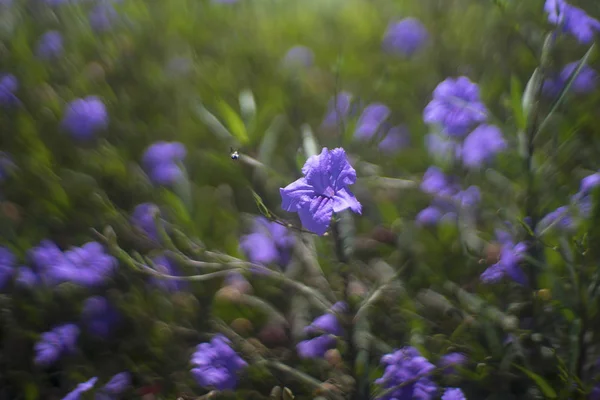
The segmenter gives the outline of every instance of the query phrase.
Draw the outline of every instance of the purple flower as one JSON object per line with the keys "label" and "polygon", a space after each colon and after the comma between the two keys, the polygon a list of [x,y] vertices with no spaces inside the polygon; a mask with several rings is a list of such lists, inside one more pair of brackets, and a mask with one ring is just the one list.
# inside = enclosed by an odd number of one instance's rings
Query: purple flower
{"label": "purple flower", "polygon": [[441,400],[466,400],[466,398],[464,394],[461,389],[457,388],[447,388],[442,396]]}
{"label": "purple flower", "polygon": [[410,135],[406,126],[404,125],[398,125],[390,128],[383,140],[379,143],[378,147],[382,152],[390,154],[398,151],[407,147],[410,143]]}
{"label": "purple flower", "polygon": [[62,122],[63,128],[74,138],[80,140],[90,140],[100,131],[107,128],[109,120],[108,114],[105,106],[101,100],[95,96],[87,96],[89,97],[77,99],[68,104]]}
{"label": "purple flower", "polygon": [[104,339],[108,338],[113,328],[118,322],[120,318],[118,312],[114,306],[110,304],[108,300],[104,297],[98,296],[88,297],[84,303],[81,317],[83,324],[90,334]]}
{"label": "purple flower", "polygon": [[[569,90],[576,94],[586,94],[595,90],[598,82],[598,74],[594,69],[586,65],[584,65],[577,76],[575,77]],[[543,91],[545,95],[550,97],[557,96],[567,83],[570,76],[575,70],[577,67],[578,62],[574,62],[566,65],[558,76],[547,80],[544,82]]]}
{"label": "purple flower", "polygon": [[507,148],[507,144],[503,137],[499,128],[492,125],[480,125],[464,139],[462,150],[462,160],[464,165],[468,167],[475,168],[480,167],[491,160],[498,153],[503,151]]}
{"label": "purple flower", "polygon": [[589,195],[593,189],[594,189],[599,186],[600,186],[600,173],[594,173],[582,179],[580,186],[580,193],[583,195]]}
{"label": "purple flower", "polygon": [[562,28],[562,32],[570,34],[583,44],[588,44],[593,40],[596,32],[600,31],[600,21],[588,16],[585,11],[569,4],[563,0],[546,0],[544,9],[548,14],[548,21],[553,24]]}
{"label": "purple flower", "polygon": [[302,67],[307,68],[313,65],[314,61],[314,55],[313,51],[309,48],[304,46],[294,46],[288,50],[283,59],[283,65],[286,67]]}
{"label": "purple flower", "polygon": [[49,31],[42,35],[38,42],[36,49],[36,53],[37,57],[43,60],[47,60],[51,59],[56,58],[62,55],[63,51],[63,39],[61,34],[57,31]]}
{"label": "purple flower", "polygon": [[[161,256],[153,257],[153,262],[156,269],[159,273],[166,275],[175,276],[179,276],[179,272],[174,263],[170,259],[165,256]],[[182,290],[186,287],[185,282],[176,280],[164,279],[156,277],[152,277],[150,280],[151,284],[157,287],[162,290],[169,292],[175,292]]]}
{"label": "purple flower", "polygon": [[418,225],[425,226],[434,226],[438,224],[441,219],[442,219],[443,215],[442,211],[435,207],[429,206],[418,213],[416,217],[416,221]]}
{"label": "purple flower", "polygon": [[446,176],[438,167],[431,166],[425,173],[420,187],[423,192],[437,196],[451,196],[457,193],[460,189],[453,178]]}
{"label": "purple flower", "polygon": [[291,258],[291,253],[294,243],[294,238],[287,228],[275,222],[271,222],[262,216],[255,218],[252,233],[241,237],[240,242],[240,246],[248,258],[253,263],[263,265],[276,264],[282,267],[286,267]]}
{"label": "purple flower", "polygon": [[283,209],[290,212],[298,212],[301,222],[305,228],[317,234],[322,235],[327,231],[333,213],[349,209],[359,214],[361,213],[361,205],[347,187],[356,182],[356,172],[348,162],[345,151],[341,148],[337,148],[330,151],[324,147],[321,154],[311,156],[306,162],[302,170],[305,177],[297,180],[286,187],[280,189]]}
{"label": "purple flower", "polygon": [[304,328],[305,333],[327,333],[338,336],[341,336],[343,332],[341,325],[335,315],[330,313],[325,314],[317,318],[308,326]]}
{"label": "purple flower", "polygon": [[567,206],[562,206],[549,213],[540,220],[537,225],[535,231],[539,234],[551,226],[556,229],[563,231],[569,231],[575,228],[576,224]]}
{"label": "purple flower", "polygon": [[334,348],[337,342],[335,337],[330,335],[322,335],[312,339],[303,341],[297,344],[296,348],[298,354],[300,358],[323,358],[328,349]]}
{"label": "purple flower", "polygon": [[81,395],[86,392],[93,388],[98,378],[94,377],[89,380],[85,382],[81,383],[71,392],[65,396],[62,400],[79,400],[81,399]]}
{"label": "purple flower", "polygon": [[450,159],[453,157],[456,159],[460,159],[462,150],[460,143],[453,138],[445,135],[435,134],[427,134],[424,139],[427,150],[432,156],[438,157],[444,159]]}
{"label": "purple flower", "polygon": [[47,367],[55,363],[62,355],[73,353],[76,348],[76,342],[80,332],[78,327],[73,324],[67,324],[58,326],[48,332],[43,333],[39,341],[35,344],[34,349],[36,354],[34,361],[35,364],[43,367]]}
{"label": "purple flower", "polygon": [[455,369],[451,366],[460,366],[464,365],[467,361],[467,356],[462,353],[454,352],[445,355],[440,358],[438,365],[440,368],[444,368],[444,372],[450,374],[455,373]]}
{"label": "purple flower", "polygon": [[411,381],[413,382],[394,390],[390,393],[378,398],[380,400],[416,399],[421,400],[433,400],[438,388],[428,375],[436,368],[426,358],[424,358],[415,347],[405,347],[392,353],[384,355],[381,360],[381,364],[386,367],[383,376],[375,381],[377,384],[382,385],[385,390],[396,386],[404,382]]}
{"label": "purple flower", "polygon": [[390,109],[382,103],[374,103],[367,106],[364,110],[358,121],[354,136],[357,140],[369,140],[373,138],[378,131],[383,122],[390,116]]}
{"label": "purple flower", "polygon": [[96,393],[96,400],[113,400],[118,396],[124,393],[131,385],[131,377],[130,373],[126,372],[122,372],[113,376],[99,391],[99,393]]}
{"label": "purple flower", "polygon": [[237,372],[246,367],[247,363],[241,358],[237,354],[230,346],[230,341],[225,336],[218,334],[208,343],[203,343],[197,346],[196,351],[192,356],[191,362],[194,367],[191,372],[197,383],[201,386],[207,388],[213,388],[220,391],[227,390],[233,390],[237,385],[238,379]]}
{"label": "purple flower", "polygon": [[15,270],[16,258],[12,252],[8,248],[0,246],[0,290],[3,290],[15,274]]}
{"label": "purple flower", "polygon": [[328,104],[328,110],[326,115],[322,123],[322,127],[329,129],[337,128],[340,122],[345,121],[350,113],[350,109],[352,97],[352,94],[345,92],[339,92],[337,96],[330,100]]}
{"label": "purple flower", "polygon": [[64,275],[60,271],[56,271],[55,278],[61,279],[85,286],[89,287],[93,287],[101,285],[113,275],[116,270],[117,262],[115,258],[105,252],[103,246],[97,242],[89,242],[80,247],[73,247],[64,253],[65,258],[70,264],[69,270]]}
{"label": "purple flower", "polygon": [[170,142],[160,141],[149,146],[143,156],[143,164],[152,182],[158,185],[171,185],[183,178],[183,172],[179,165],[185,158],[187,153],[184,145],[178,142]]}
{"label": "purple flower", "polygon": [[470,186],[470,187],[457,193],[457,194],[453,196],[453,199],[464,208],[470,208],[474,207],[480,203],[481,199],[481,192],[477,186]]}
{"label": "purple flower", "polygon": [[16,106],[20,104],[19,100],[14,93],[18,88],[18,80],[14,75],[10,74],[0,75],[0,105],[6,107]]}
{"label": "purple flower", "polygon": [[111,4],[105,2],[97,5],[90,11],[89,16],[89,21],[90,25],[94,31],[99,33],[108,31],[118,16],[118,14]]}
{"label": "purple flower", "polygon": [[158,233],[157,228],[155,224],[154,218],[154,214],[160,212],[158,206],[152,203],[143,203],[136,206],[131,216],[131,221],[133,225],[142,231],[151,239],[158,241]]}
{"label": "purple flower", "polygon": [[467,77],[462,76],[455,79],[449,78],[439,84],[433,92],[433,99],[425,108],[423,117],[426,123],[439,125],[448,136],[462,136],[466,134],[472,126],[486,121],[488,112],[485,106],[480,99],[479,87],[474,83],[470,81]]}
{"label": "purple flower", "polygon": [[417,18],[407,18],[397,22],[393,23],[389,25],[383,39],[383,46],[384,50],[390,53],[409,57],[415,54],[424,46],[428,39],[429,35],[424,25]]}
{"label": "purple flower", "polygon": [[18,270],[16,279],[15,283],[19,286],[27,288],[31,288],[37,285],[40,280],[38,276],[31,268],[27,267],[19,267]]}
{"label": "purple flower", "polygon": [[501,245],[500,257],[499,261],[486,269],[481,275],[481,281],[487,284],[499,282],[503,278],[507,277],[522,285],[527,285],[527,278],[519,266],[520,262],[522,261],[527,249],[527,245],[523,242],[515,244],[509,234],[503,231],[497,231],[496,236]]}

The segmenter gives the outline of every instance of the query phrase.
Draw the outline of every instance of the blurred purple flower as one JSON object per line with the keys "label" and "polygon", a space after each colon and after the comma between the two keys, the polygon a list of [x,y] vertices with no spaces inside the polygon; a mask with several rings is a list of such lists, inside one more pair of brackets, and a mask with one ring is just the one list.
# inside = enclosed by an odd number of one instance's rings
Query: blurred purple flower
{"label": "blurred purple flower", "polygon": [[447,388],[441,398],[441,400],[466,400],[466,398],[464,394],[461,389],[457,388]]}
{"label": "blurred purple flower", "polygon": [[16,262],[16,258],[12,252],[8,248],[0,246],[0,290],[4,289],[13,277],[16,271],[15,266]]}
{"label": "blurred purple flower", "polygon": [[328,110],[326,115],[322,123],[322,127],[329,129],[337,128],[340,122],[346,121],[346,120],[350,113],[350,109],[352,98],[352,94],[345,92],[339,92],[337,96],[330,100],[328,104]]}
{"label": "blurred purple flower", "polygon": [[81,383],[71,392],[65,396],[62,400],[80,400],[83,393],[87,392],[94,387],[95,384],[98,378],[94,377],[89,380],[85,382]]}
{"label": "blurred purple flower", "polygon": [[480,203],[481,199],[481,194],[480,189],[476,186],[471,186],[466,189],[459,192],[452,197],[461,207],[468,208],[474,207]]}
{"label": "blurred purple flower", "polygon": [[31,268],[23,266],[18,268],[17,276],[15,282],[18,286],[26,288],[32,288],[38,284],[40,280],[38,276]]}
{"label": "blurred purple flower", "polygon": [[359,140],[371,140],[378,131],[380,127],[389,116],[390,114],[390,109],[386,105],[379,103],[372,103],[364,109],[358,121],[354,135],[355,138]]}
{"label": "blurred purple flower", "polygon": [[240,238],[240,246],[246,255],[250,262],[262,265],[276,264],[282,267],[286,267],[291,259],[291,255],[294,244],[294,238],[287,228],[275,222],[272,222],[261,216],[254,219],[252,234],[245,235]]}
{"label": "blurred purple flower", "polygon": [[95,96],[89,96],[87,97],[74,100],[67,105],[63,118],[62,123],[63,128],[74,138],[80,140],[89,140],[93,138],[97,132],[108,127],[109,117],[105,106],[101,100]]}
{"label": "blurred purple flower", "polygon": [[585,196],[590,194],[592,190],[599,186],[600,186],[600,173],[594,173],[582,179],[581,183],[580,184],[580,191],[581,195]]}
{"label": "blurred purple flower", "polygon": [[551,226],[555,229],[562,231],[570,231],[575,228],[575,222],[571,214],[568,206],[562,206],[544,216],[538,223],[535,228],[536,233],[540,234],[551,227]]}
{"label": "blurred purple flower", "polygon": [[14,93],[18,88],[18,80],[14,75],[10,74],[4,74],[0,76],[0,105],[6,107],[15,106],[20,104],[19,100]]}
{"label": "blurred purple flower", "polygon": [[63,38],[60,32],[56,31],[49,31],[41,36],[37,44],[36,51],[37,57],[43,60],[48,60],[62,56],[63,50]]}
{"label": "blurred purple flower", "polygon": [[527,285],[527,278],[518,264],[522,261],[527,249],[527,245],[523,242],[515,244],[509,233],[502,231],[496,231],[496,237],[501,246],[501,249],[499,261],[486,269],[481,275],[482,282],[487,284],[492,283],[496,283],[506,277],[522,285]]}
{"label": "blurred purple flower", "polygon": [[337,341],[335,337],[330,335],[322,335],[316,337],[309,340],[302,341],[296,345],[297,352],[300,358],[323,358],[326,352],[330,349],[335,347]]}
{"label": "blurred purple flower", "polygon": [[131,377],[130,373],[126,372],[122,372],[115,375],[95,394],[95,400],[116,400],[116,398],[125,392],[131,385]]}
{"label": "blurred purple flower", "polygon": [[[598,73],[592,68],[586,65],[584,65],[581,70],[572,83],[569,91],[578,94],[586,94],[592,92],[596,89],[598,82]],[[578,62],[574,62],[566,65],[558,76],[544,81],[543,92],[546,96],[553,97],[557,96],[563,89],[566,85],[570,76],[575,70],[577,67]]]}
{"label": "blurred purple flower", "polygon": [[482,166],[491,160],[498,153],[507,149],[507,144],[503,137],[499,128],[495,126],[482,124],[478,127],[466,137],[463,143],[461,156],[463,163],[466,167],[477,168]]}
{"label": "blurred purple flower", "polygon": [[379,143],[378,147],[382,152],[390,154],[396,152],[405,148],[409,146],[410,142],[410,135],[408,130],[405,125],[399,125],[393,127],[389,129],[383,140]]}
{"label": "blurred purple flower", "polygon": [[562,28],[562,31],[571,35],[583,44],[587,44],[593,41],[595,33],[600,32],[600,21],[588,16],[584,10],[569,4],[563,0],[546,0],[544,9],[548,14],[548,21],[553,24]]}
{"label": "blurred purple flower", "polygon": [[487,109],[480,99],[479,87],[464,76],[455,79],[449,78],[440,83],[433,92],[433,99],[425,108],[423,116],[425,122],[429,124],[435,124],[441,126],[443,132],[450,136],[462,136],[466,134],[472,126],[486,121],[488,112]]}
{"label": "blurred purple flower", "polygon": [[456,139],[445,135],[442,135],[435,133],[425,135],[425,145],[430,155],[444,159],[460,159],[462,150],[460,143],[455,140]]}
{"label": "blurred purple flower", "polygon": [[106,253],[103,246],[97,242],[89,242],[80,247],[73,247],[64,253],[66,260],[70,262],[70,267],[64,275],[61,271],[55,271],[55,277],[60,280],[61,279],[85,286],[90,287],[98,286],[106,282],[116,271],[117,263],[116,259],[112,256]]}
{"label": "blurred purple flower", "polygon": [[102,3],[98,4],[90,11],[89,16],[89,21],[90,25],[94,31],[99,33],[109,31],[112,25],[118,16],[117,12],[111,4],[107,2]]}
{"label": "blurred purple flower", "polygon": [[154,217],[154,213],[158,213],[160,216],[160,211],[157,205],[150,203],[143,203],[136,206],[131,216],[131,223],[136,227],[142,231],[151,239],[155,241],[159,241],[157,228],[155,224]]}
{"label": "blurred purple flower", "polygon": [[444,373],[452,374],[456,372],[452,366],[463,366],[468,360],[466,355],[462,353],[454,352],[445,355],[441,357],[438,363],[438,367],[444,369]]}
{"label": "blurred purple flower", "polygon": [[105,297],[97,296],[93,296],[84,301],[81,318],[84,325],[89,334],[105,339],[109,337],[114,327],[119,321],[120,317],[117,310]]}
{"label": "blurred purple flower", "polygon": [[320,155],[312,155],[301,169],[305,177],[297,180],[286,187],[280,189],[282,200],[282,208],[289,212],[297,212],[304,227],[314,233],[322,235],[328,230],[333,213],[349,209],[360,215],[362,206],[348,187],[356,182],[356,172],[348,162],[344,149],[337,148],[330,151],[324,147]]}
{"label": "blurred purple flower", "polygon": [[336,313],[347,313],[349,308],[347,303],[343,301],[339,301],[334,304],[333,304],[331,308],[330,307],[331,312]]}
{"label": "blurred purple flower", "polygon": [[194,367],[191,372],[197,383],[204,388],[213,388],[220,391],[235,389],[238,381],[237,372],[246,367],[247,363],[230,347],[230,341],[225,336],[218,334],[208,343],[203,343],[197,346],[196,351],[192,356],[191,363]]}
{"label": "blurred purple flower", "polygon": [[159,141],[149,146],[143,156],[143,165],[152,182],[158,185],[171,185],[183,178],[184,174],[178,163],[183,162],[187,153],[184,145],[178,142],[171,142]]}
{"label": "blurred purple flower", "polygon": [[390,393],[378,398],[378,400],[414,399],[425,400],[433,400],[437,392],[437,387],[434,382],[430,379],[429,375],[436,367],[424,358],[415,347],[405,347],[392,353],[384,355],[381,359],[381,363],[385,368],[383,376],[375,381],[376,384],[381,385],[385,389],[393,388],[407,381],[405,386],[400,387]]}
{"label": "blurred purple flower", "polygon": [[424,175],[420,187],[423,192],[436,196],[440,196],[445,197],[455,195],[460,189],[460,188],[453,177],[449,177],[444,174],[442,170],[434,166],[430,166]]}
{"label": "blurred purple flower", "polygon": [[48,332],[42,333],[40,340],[35,344],[34,349],[36,354],[35,356],[34,363],[39,366],[47,367],[55,363],[62,355],[73,353],[76,348],[76,342],[80,332],[77,326],[73,324],[65,324],[54,328]]}
{"label": "blurred purple flower", "polygon": [[[162,274],[166,275],[175,276],[179,276],[179,272],[177,269],[175,264],[167,257],[162,255],[153,258],[152,260],[157,271]],[[186,286],[185,282],[176,280],[163,279],[156,277],[152,277],[150,280],[151,284],[157,287],[162,290],[173,293],[184,289]]]}
{"label": "blurred purple flower", "polygon": [[429,206],[418,213],[416,217],[416,224],[423,226],[434,226],[438,224],[443,216],[442,211],[435,207]]}
{"label": "blurred purple flower", "polygon": [[291,68],[298,67],[302,67],[307,68],[313,65],[314,61],[314,54],[312,50],[308,47],[298,45],[300,46],[295,46],[289,49],[285,55],[282,62],[285,67]]}
{"label": "blurred purple flower", "polygon": [[318,317],[309,325],[305,327],[304,332],[309,334],[318,333],[327,333],[338,336],[341,336],[343,332],[342,327],[337,318],[333,313],[327,313]]}
{"label": "blurred purple flower", "polygon": [[410,57],[422,49],[428,40],[429,35],[424,25],[417,18],[406,18],[400,21],[390,24],[384,34],[383,45],[384,50],[390,53]]}

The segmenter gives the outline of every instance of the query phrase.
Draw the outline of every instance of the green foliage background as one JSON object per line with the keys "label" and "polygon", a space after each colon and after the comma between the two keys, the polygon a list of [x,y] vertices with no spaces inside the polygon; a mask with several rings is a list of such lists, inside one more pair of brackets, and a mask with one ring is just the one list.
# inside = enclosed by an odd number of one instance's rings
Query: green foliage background
{"label": "green foliage background", "polygon": [[[151,201],[162,206],[166,219],[187,236],[211,248],[240,258],[239,237],[248,230],[247,214],[259,214],[250,188],[257,192],[269,208],[281,214],[279,188],[298,178],[303,161],[301,127],[308,123],[322,146],[347,148],[360,178],[354,189],[365,210],[354,218],[357,230],[356,256],[366,269],[374,259],[383,258],[396,268],[410,258],[411,268],[402,277],[406,294],[373,312],[372,330],[393,348],[415,343],[432,361],[451,348],[468,350],[471,365],[461,378],[469,398],[536,398],[536,381],[512,367],[502,343],[504,332],[486,319],[479,330],[420,308],[413,296],[425,287],[441,290],[449,279],[505,311],[530,295],[508,285],[493,287],[478,284],[482,254],[465,255],[456,228],[444,225],[435,230],[417,229],[413,218],[430,200],[415,187],[404,189],[388,187],[367,174],[376,166],[375,175],[417,182],[432,161],[424,150],[422,112],[436,85],[448,76],[466,75],[480,85],[483,99],[511,146],[511,151],[501,155],[492,170],[466,174],[463,182],[481,186],[484,198],[477,234],[489,241],[500,219],[521,220],[527,181],[517,139],[526,126],[520,96],[538,62],[544,38],[549,29],[541,1],[425,0],[242,0],[234,6],[199,0],[125,0],[116,6],[122,17],[112,30],[98,35],[91,30],[86,17],[90,4],[83,2],[52,8],[37,3],[17,0],[13,8],[0,10],[0,71],[17,75],[23,108],[0,111],[0,149],[12,155],[18,168],[1,189],[3,204],[0,244],[10,247],[24,262],[27,250],[49,237],[65,248],[96,239],[90,230],[113,226],[123,249],[153,250],[129,228],[128,216],[136,204]],[[89,291],[65,285],[55,290],[13,291],[2,296],[2,347],[0,388],[3,398],[48,399],[68,391],[80,382],[98,374],[103,380],[126,368],[135,374],[137,388],[159,381],[163,388],[159,398],[170,399],[183,393],[205,393],[190,380],[188,360],[194,346],[208,338],[209,319],[216,315],[228,322],[242,316],[253,322],[252,336],[258,336],[266,322],[260,312],[213,300],[222,282],[194,283],[189,291],[169,295],[146,286],[145,278],[124,266],[106,294],[128,319],[117,341],[98,343],[82,335],[81,352],[58,367],[59,387],[53,387],[53,376],[32,367],[32,348],[40,333],[59,323],[76,320]],[[598,169],[599,145],[596,113],[600,96],[569,97],[538,142],[534,162],[537,169],[538,211],[541,216],[566,202],[577,189],[581,178]],[[392,109],[391,121],[410,127],[411,147],[391,156],[352,140],[354,119],[342,135],[319,129],[329,98],[344,89],[367,103],[382,102]],[[188,205],[177,191],[153,188],[138,165],[144,150],[156,140],[178,140],[189,149],[185,165],[191,184]],[[537,325],[545,339],[561,341],[555,326],[569,327],[582,317],[577,301],[569,303],[571,286],[564,261],[549,249],[547,264],[535,289],[548,289],[558,296],[545,306],[561,317]],[[66,102],[90,95],[101,96],[109,111],[110,127],[93,144],[76,144],[59,128]],[[382,52],[381,41],[388,23],[410,16],[419,17],[431,34],[427,49],[407,60]],[[529,368],[561,398],[575,374],[563,348],[549,361],[538,355],[528,356]],[[287,384],[299,398],[313,398],[307,388],[253,367],[243,378],[238,399],[265,398],[274,385]],[[38,36],[52,28],[65,34],[65,56],[56,62],[42,62],[33,55]],[[313,67],[287,71],[280,63],[288,48],[298,44],[310,47],[316,55]],[[255,293],[287,313],[289,300],[283,287],[261,280],[253,284]],[[583,56],[587,49],[568,39],[561,42],[552,60],[556,69]],[[284,359],[327,380],[326,364],[300,362],[293,357],[294,342],[289,338],[280,346]],[[328,237],[316,241],[322,270],[335,275],[334,246]],[[217,136],[201,110],[212,112],[236,136],[236,140]],[[244,122],[238,99],[243,91],[253,93],[257,114]],[[232,144],[267,167],[257,167],[228,158]],[[397,245],[385,245],[373,239],[381,227],[398,236]],[[597,267],[596,260],[584,257],[578,267],[582,275]],[[600,6],[591,1],[578,4],[592,15],[600,16]],[[587,326],[597,320],[596,298],[591,298]],[[371,354],[372,378],[378,377],[378,354]],[[594,53],[588,64],[598,64]]]}

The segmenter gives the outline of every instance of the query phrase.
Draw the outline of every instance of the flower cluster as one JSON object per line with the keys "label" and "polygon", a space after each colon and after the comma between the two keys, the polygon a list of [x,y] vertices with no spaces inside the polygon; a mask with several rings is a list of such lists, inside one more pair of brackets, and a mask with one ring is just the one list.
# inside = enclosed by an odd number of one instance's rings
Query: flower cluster
{"label": "flower cluster", "polygon": [[349,189],[348,186],[356,182],[356,172],[347,159],[345,151],[341,148],[330,150],[324,147],[320,154],[311,156],[301,170],[305,176],[285,187],[280,189],[282,200],[282,208],[287,211],[298,213],[303,226],[316,234],[323,235],[328,229],[333,213],[349,209],[360,214],[362,209],[361,205]]}
{"label": "flower cluster", "polygon": [[390,115],[390,110],[386,105],[379,103],[373,103],[366,106],[358,120],[354,135],[355,139],[362,141],[367,141],[372,140],[383,132],[383,136],[378,145],[379,150],[386,153],[393,153],[407,146],[409,139],[409,135],[405,125],[392,126],[387,120]]}
{"label": "flower cluster", "polygon": [[242,236],[240,240],[240,246],[248,258],[250,262],[257,264],[264,265],[276,264],[282,267],[286,267],[291,259],[292,249],[294,245],[294,238],[287,228],[275,222],[271,222],[263,217],[257,217],[254,221],[252,233]]}
{"label": "flower cluster", "polygon": [[440,133],[433,133],[426,136],[426,144],[430,153],[437,156],[446,157],[452,157],[459,160],[468,168],[478,168],[492,160],[496,154],[505,150],[507,145],[500,130],[496,126],[484,124],[488,117],[488,111],[480,98],[479,87],[465,76],[454,79],[449,78],[439,84],[434,91],[432,100],[426,107],[424,111],[424,122],[440,127]]}
{"label": "flower cluster", "polygon": [[377,399],[382,400],[409,399],[430,400],[434,399],[438,389],[435,383],[431,380],[430,375],[435,368],[426,358],[422,356],[416,348],[408,346],[395,351],[395,352],[382,356],[381,363],[385,368],[384,375],[375,382],[387,390],[406,382],[406,385],[402,386],[383,396]]}
{"label": "flower cluster", "polygon": [[323,358],[328,350],[334,348],[337,342],[336,336],[341,336],[343,332],[342,327],[335,313],[344,313],[347,309],[347,305],[343,302],[338,302],[332,306],[330,312],[318,317],[308,326],[303,330],[308,334],[317,334],[318,336],[301,342],[297,344],[297,349],[298,355],[302,358]]}
{"label": "flower cluster", "polygon": [[546,0],[544,9],[548,15],[548,21],[553,24],[561,28],[562,32],[569,34],[582,44],[588,44],[594,39],[594,35],[600,31],[600,21],[588,16],[584,10],[569,4],[564,0]]}
{"label": "flower cluster", "polygon": [[429,36],[428,32],[424,25],[416,18],[406,18],[402,20],[389,25],[385,33],[383,41],[383,49],[389,53],[408,57],[412,56],[422,49],[428,40]]}
{"label": "flower cluster", "polygon": [[60,359],[63,355],[72,354],[76,349],[76,344],[80,331],[78,327],[73,324],[64,324],[56,327],[50,331],[42,334],[40,340],[34,345],[35,354],[34,364],[45,367],[50,366]]}
{"label": "flower cluster", "polygon": [[101,100],[95,96],[88,96],[88,97],[77,99],[67,105],[62,122],[63,127],[74,139],[83,140],[91,140],[100,131],[107,128],[109,120],[108,114],[105,106]]}
{"label": "flower cluster", "polygon": [[69,282],[88,287],[95,287],[104,284],[115,273],[117,264],[116,259],[112,256],[106,253],[102,245],[96,242],[89,242],[80,247],[73,247],[63,253],[53,242],[45,240],[37,247],[30,251],[30,257],[37,270],[40,277],[46,284],[55,285],[65,282]]}
{"label": "flower cluster", "polygon": [[108,338],[114,326],[119,322],[120,318],[117,310],[105,297],[99,296],[92,296],[84,301],[81,317],[83,324],[88,332],[92,335],[102,338]]}
{"label": "flower cluster", "polygon": [[521,269],[519,265],[527,251],[527,245],[523,242],[515,243],[509,233],[501,230],[496,230],[496,236],[497,240],[501,247],[498,262],[487,268],[481,275],[482,282],[487,283],[497,283],[503,278],[507,277],[522,285],[527,284],[527,278]]}
{"label": "flower cluster", "polygon": [[424,175],[421,185],[421,190],[426,193],[435,196],[430,206],[421,211],[416,218],[417,223],[424,226],[431,226],[436,225],[441,221],[454,222],[462,209],[469,210],[478,205],[481,200],[481,196],[479,188],[475,186],[471,186],[463,190],[455,177],[448,176],[436,167],[430,167]]}
{"label": "flower cluster", "polygon": [[43,60],[48,60],[60,57],[63,52],[63,38],[60,32],[56,31],[48,31],[40,37],[36,47],[36,56]]}
{"label": "flower cluster", "polygon": [[179,164],[185,159],[187,153],[184,145],[178,142],[170,142],[160,141],[149,146],[143,156],[142,163],[152,182],[158,185],[171,185],[183,178],[184,173]]}
{"label": "flower cluster", "polygon": [[247,363],[231,348],[229,339],[219,334],[212,338],[209,343],[203,343],[198,345],[195,352],[191,358],[191,362],[194,367],[191,371],[192,375],[200,386],[207,388],[213,388],[217,390],[233,390],[237,385],[238,379],[237,372],[246,367]]}
{"label": "flower cluster", "polygon": [[16,97],[15,93],[19,87],[17,78],[11,74],[0,75],[0,106],[8,107],[13,106],[20,104],[20,100]]}

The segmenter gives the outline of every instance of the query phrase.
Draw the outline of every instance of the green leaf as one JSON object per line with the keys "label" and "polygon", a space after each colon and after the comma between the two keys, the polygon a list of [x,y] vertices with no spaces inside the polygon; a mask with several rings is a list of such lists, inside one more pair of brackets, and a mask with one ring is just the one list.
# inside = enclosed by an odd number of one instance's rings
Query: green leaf
{"label": "green leaf", "polygon": [[303,141],[303,147],[306,158],[319,154],[317,142],[313,134],[312,130],[308,124],[303,124],[301,130]]}
{"label": "green leaf", "polygon": [[522,91],[523,91],[521,83],[517,77],[514,74],[511,78],[510,90],[511,94],[511,105],[515,120],[517,128],[520,130],[524,130],[526,126],[526,121],[524,111],[521,102]]}
{"label": "green leaf", "polygon": [[271,214],[269,210],[264,203],[262,199],[255,191],[251,189],[253,196],[255,202],[261,213],[262,214],[268,218],[271,218]]}
{"label": "green leaf", "polygon": [[226,125],[228,126],[229,130],[239,141],[243,145],[248,143],[249,139],[245,124],[240,116],[236,113],[234,109],[222,100],[218,102],[218,107],[222,116],[225,120]]}
{"label": "green leaf", "polygon": [[530,118],[530,114],[534,103],[536,100],[536,96],[542,84],[542,76],[538,68],[536,68],[533,73],[528,82],[524,91],[521,104],[523,114],[525,119],[525,123],[527,124]]}
{"label": "green leaf", "polygon": [[557,395],[555,391],[542,377],[527,369],[516,364],[512,365],[527,375],[531,379],[536,383],[546,397],[552,399],[557,398]]}

